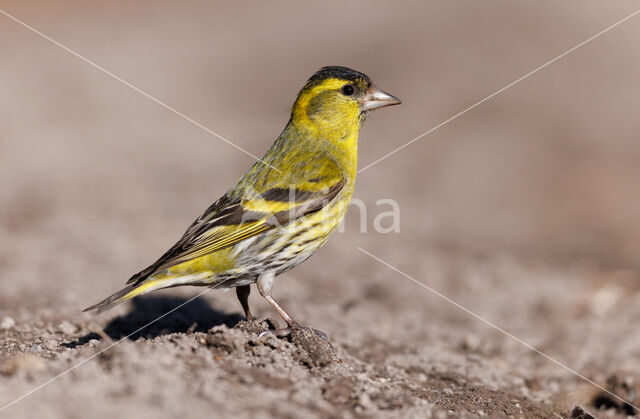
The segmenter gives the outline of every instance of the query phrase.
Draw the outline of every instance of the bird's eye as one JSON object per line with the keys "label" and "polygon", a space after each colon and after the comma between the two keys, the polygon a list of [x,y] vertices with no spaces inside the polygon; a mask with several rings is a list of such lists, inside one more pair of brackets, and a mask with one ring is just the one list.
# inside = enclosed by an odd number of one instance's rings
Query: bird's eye
{"label": "bird's eye", "polygon": [[344,85],[341,89],[341,91],[345,96],[349,96],[353,95],[354,91],[355,91],[354,87],[350,84],[346,84],[348,85]]}

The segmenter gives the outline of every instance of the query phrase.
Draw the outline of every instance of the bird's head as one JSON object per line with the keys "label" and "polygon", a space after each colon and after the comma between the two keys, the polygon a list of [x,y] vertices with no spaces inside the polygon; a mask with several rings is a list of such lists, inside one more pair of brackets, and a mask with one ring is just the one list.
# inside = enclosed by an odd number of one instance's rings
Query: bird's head
{"label": "bird's head", "polygon": [[382,107],[400,104],[400,100],[376,87],[368,76],[364,74],[346,67],[330,66],[321,69],[311,77],[299,93],[292,110],[292,119],[294,123],[308,124],[322,131],[329,130],[339,135],[347,135],[355,130],[356,135],[362,122],[370,111]]}

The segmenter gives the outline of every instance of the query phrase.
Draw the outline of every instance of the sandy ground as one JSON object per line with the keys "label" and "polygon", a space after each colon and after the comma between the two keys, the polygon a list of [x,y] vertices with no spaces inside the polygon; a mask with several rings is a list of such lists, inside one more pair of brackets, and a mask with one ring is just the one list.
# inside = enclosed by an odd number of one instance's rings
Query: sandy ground
{"label": "sandy ground", "polygon": [[[622,417],[639,413],[584,379],[592,380],[638,407],[640,403],[640,262],[640,229],[638,92],[640,17],[632,19],[359,175],[356,197],[368,207],[363,233],[357,207],[348,214],[344,229],[307,263],[277,279],[274,294],[299,321],[328,333],[333,349],[313,334],[297,332],[288,339],[258,338],[260,332],[282,322],[254,290],[249,301],[261,322],[245,323],[234,292],[211,291],[177,309],[203,289],[171,289],[145,296],[98,316],[80,311],[119,288],[130,275],[152,261],[176,240],[189,223],[253,163],[251,158],[0,15],[0,239],[0,418],[314,417]],[[423,3],[329,3],[323,7],[285,3],[221,5],[208,2],[85,5],[79,2],[43,3],[4,2],[2,8],[259,156],[283,128],[295,93],[315,68],[340,63],[368,73],[381,87],[406,101],[402,106],[373,113],[360,136],[361,168],[633,12],[637,2],[452,2]],[[388,208],[375,203],[388,197],[400,205],[400,233],[376,233],[373,219]],[[576,375],[409,279],[426,285],[583,376]],[[406,277],[362,252],[358,247],[405,273]]]}

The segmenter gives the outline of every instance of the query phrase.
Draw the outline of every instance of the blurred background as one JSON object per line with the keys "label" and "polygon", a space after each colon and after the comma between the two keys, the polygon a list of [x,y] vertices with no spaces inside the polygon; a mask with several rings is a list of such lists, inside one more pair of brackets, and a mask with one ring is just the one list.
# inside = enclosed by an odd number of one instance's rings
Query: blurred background
{"label": "blurred background", "polygon": [[[640,210],[640,91],[637,79],[640,72],[640,17],[633,18],[359,174],[355,196],[368,204],[371,227],[377,199],[394,198],[402,209],[400,234],[359,233],[357,213],[347,216],[345,233],[336,237],[294,277],[319,276],[328,263],[341,265],[335,275],[348,275],[359,285],[371,274],[383,290],[393,273],[355,250],[357,245],[427,281],[428,273],[439,272],[441,255],[450,275],[432,275],[435,284],[490,314],[494,308],[518,299],[508,291],[546,289],[530,307],[549,326],[566,303],[547,299],[576,290],[585,281],[595,290],[614,280],[622,289],[597,297],[617,304],[624,294],[639,293]],[[325,65],[346,65],[368,74],[380,88],[404,100],[404,105],[372,113],[361,132],[359,166],[365,166],[635,11],[634,1],[469,1],[413,2],[166,2],[3,2],[2,9],[259,157],[283,129],[296,93],[314,71]],[[253,163],[253,159],[0,14],[0,287],[0,306],[53,310],[65,305],[77,311],[119,288],[126,278],[156,258],[179,237],[189,223]],[[519,271],[487,276],[482,270],[468,278],[461,257],[537,266],[536,275]],[[511,317],[516,307],[495,309],[518,330],[538,336],[525,316],[521,324]],[[639,353],[636,339],[625,356]],[[635,308],[625,322],[639,319]]]}
{"label": "blurred background", "polygon": [[[5,2],[5,9],[44,33],[256,155],[260,155],[281,131],[298,90],[316,69],[325,65],[347,65],[369,74],[380,87],[405,100],[403,106],[374,113],[361,135],[360,163],[363,167],[631,13],[632,2],[553,2],[465,1],[391,4],[383,2],[330,2],[324,7],[283,2],[271,4],[191,2],[187,5],[170,2],[87,4],[83,2],[41,3]],[[562,262],[582,261],[621,268],[639,268],[637,250],[640,246],[639,139],[640,128],[638,82],[640,54],[634,44],[640,29],[634,18],[369,169],[359,176],[356,197],[374,207],[378,198],[393,198],[401,205],[401,236],[375,239],[434,243],[480,251],[514,252]],[[252,159],[5,17],[0,19],[1,71],[0,204],[3,264],[22,265],[20,280],[3,277],[3,286],[33,288],[24,275],[39,262],[55,269],[91,270],[78,251],[100,254],[101,263],[115,270],[114,284],[161,252],[206,207],[252,164]],[[78,282],[77,287],[112,289],[113,285]],[[139,261],[131,252],[142,252]]]}

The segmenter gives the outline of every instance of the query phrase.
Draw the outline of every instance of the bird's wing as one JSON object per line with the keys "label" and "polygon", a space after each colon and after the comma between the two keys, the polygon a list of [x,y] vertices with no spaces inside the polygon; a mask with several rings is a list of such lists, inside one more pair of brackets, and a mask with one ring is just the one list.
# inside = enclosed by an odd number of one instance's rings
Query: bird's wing
{"label": "bird's wing", "polygon": [[311,179],[303,184],[291,188],[275,187],[249,198],[232,199],[225,195],[210,207],[192,224],[179,241],[151,266],[131,277],[127,283],[138,283],[155,273],[168,268],[228,247],[272,228],[284,225],[291,221],[321,209],[337,195],[345,184],[345,180],[341,177],[323,178],[322,184],[327,186],[320,190],[312,183],[317,183],[317,179]]}

